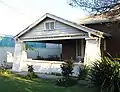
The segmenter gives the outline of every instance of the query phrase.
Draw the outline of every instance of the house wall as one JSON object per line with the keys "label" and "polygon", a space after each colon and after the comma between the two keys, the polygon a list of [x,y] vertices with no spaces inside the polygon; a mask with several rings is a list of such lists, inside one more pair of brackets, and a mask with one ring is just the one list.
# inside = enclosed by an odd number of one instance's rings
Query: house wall
{"label": "house wall", "polygon": [[[62,63],[65,63],[61,61],[60,62],[58,61],[52,61],[38,60],[28,60],[30,59],[24,61],[20,64],[23,65],[21,67],[21,71],[28,71],[27,65],[33,65],[33,67],[35,72],[44,73],[61,73],[62,72],[61,67],[60,67]],[[73,76],[75,76],[79,74],[78,68],[79,70],[79,65],[84,64],[82,63],[74,63],[73,74]]]}
{"label": "house wall", "polygon": [[118,22],[112,22],[110,23],[103,23],[89,24],[85,25],[87,26],[94,29],[99,30],[103,32],[105,32],[110,34],[113,36],[111,38],[106,40],[106,46],[107,50],[106,48],[107,52],[109,52],[113,57],[118,56],[120,55],[120,23]]}
{"label": "house wall", "polygon": [[13,54],[14,54],[14,47],[0,47],[0,64],[2,64],[4,60],[5,62],[7,59],[7,51]]}
{"label": "house wall", "polygon": [[[21,35],[23,36],[19,38],[22,39],[29,38],[33,38],[40,37],[38,38],[43,37],[48,37],[51,36],[49,37],[54,36],[62,36],[70,34],[74,35],[72,34],[78,34],[79,33],[83,35],[84,36],[88,36],[88,34],[84,32],[72,27],[57,21],[49,18],[48,18],[44,20],[35,27],[31,29],[32,30],[27,33],[23,35]],[[55,30],[52,30],[48,31],[44,29],[44,23],[49,21],[55,21]]]}

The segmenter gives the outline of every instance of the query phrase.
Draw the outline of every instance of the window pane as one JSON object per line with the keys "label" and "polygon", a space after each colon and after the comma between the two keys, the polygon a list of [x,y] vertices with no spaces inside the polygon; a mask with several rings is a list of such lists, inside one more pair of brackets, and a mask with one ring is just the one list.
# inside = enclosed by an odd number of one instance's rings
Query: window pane
{"label": "window pane", "polygon": [[50,22],[50,29],[54,29],[54,22]]}
{"label": "window pane", "polygon": [[46,30],[50,29],[49,28],[49,23],[45,23]]}

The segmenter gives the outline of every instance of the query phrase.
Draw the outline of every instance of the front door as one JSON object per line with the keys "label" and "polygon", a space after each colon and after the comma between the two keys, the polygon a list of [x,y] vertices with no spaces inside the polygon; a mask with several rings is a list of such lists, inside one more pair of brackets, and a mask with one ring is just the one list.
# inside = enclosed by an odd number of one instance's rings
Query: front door
{"label": "front door", "polygon": [[80,40],[76,40],[76,62],[83,62],[84,58],[85,46],[85,40],[83,39],[78,39]]}

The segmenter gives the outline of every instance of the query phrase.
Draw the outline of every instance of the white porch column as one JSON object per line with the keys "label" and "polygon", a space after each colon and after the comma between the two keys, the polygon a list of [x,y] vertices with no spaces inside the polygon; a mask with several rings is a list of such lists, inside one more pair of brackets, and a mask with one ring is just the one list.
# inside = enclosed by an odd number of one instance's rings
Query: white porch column
{"label": "white porch column", "polygon": [[84,62],[85,65],[92,65],[94,61],[95,62],[96,60],[100,60],[101,58],[100,44],[100,40],[102,39],[98,38],[99,39],[92,38],[87,38],[86,41],[85,53]]}
{"label": "white porch column", "polygon": [[14,56],[13,64],[12,71],[19,72],[21,71],[22,65],[23,60],[27,59],[27,55],[25,51],[25,46],[23,42],[21,41],[16,41],[15,47]]}

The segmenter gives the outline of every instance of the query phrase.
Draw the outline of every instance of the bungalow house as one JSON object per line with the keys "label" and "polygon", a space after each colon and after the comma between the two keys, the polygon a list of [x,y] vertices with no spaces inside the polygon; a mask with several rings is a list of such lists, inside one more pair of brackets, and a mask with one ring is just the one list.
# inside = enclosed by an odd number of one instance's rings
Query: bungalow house
{"label": "bungalow house", "polygon": [[[101,32],[104,32],[112,35],[110,39],[106,40],[105,40],[104,44],[105,42],[105,49],[104,51],[108,53],[110,54],[108,55],[110,55],[114,58],[118,57],[119,59],[120,55],[120,17],[118,16],[114,18],[110,19],[108,17],[96,16],[93,18],[89,18],[87,21],[87,19],[81,24],[83,25],[96,30],[101,30]],[[106,55],[105,52],[104,54]]]}
{"label": "bungalow house", "polygon": [[[36,72],[61,72],[60,68],[60,64],[65,60],[73,59],[74,65],[82,64],[91,65],[96,59],[100,59],[100,57],[105,48],[104,43],[110,36],[110,35],[104,32],[103,32],[89,28],[85,26],[69,21],[54,15],[47,13],[46,14],[32,24],[22,31],[15,36],[16,41],[14,57],[13,70],[14,71],[27,71],[27,64],[32,65],[33,65],[34,68]],[[56,61],[38,60],[34,60],[27,58],[26,52],[24,50],[24,43],[26,42],[36,42],[53,43],[62,44],[62,51],[61,55],[62,61]],[[73,70],[76,71],[76,68]]]}

